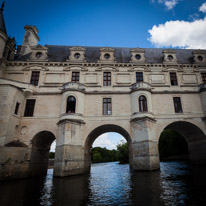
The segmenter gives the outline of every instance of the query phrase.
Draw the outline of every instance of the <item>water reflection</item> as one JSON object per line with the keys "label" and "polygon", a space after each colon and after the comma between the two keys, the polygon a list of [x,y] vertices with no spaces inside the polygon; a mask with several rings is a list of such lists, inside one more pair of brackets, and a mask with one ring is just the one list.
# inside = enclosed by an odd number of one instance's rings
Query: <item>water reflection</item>
{"label": "water reflection", "polygon": [[206,197],[205,193],[206,179],[205,175],[206,173],[206,168],[191,168],[188,163],[178,162],[166,162],[161,164],[161,170],[153,172],[131,172],[128,165],[120,165],[117,163],[112,163],[96,164],[92,166],[91,173],[90,175],[83,175],[64,178],[53,178],[53,170],[48,170],[47,176],[43,178],[35,178],[24,180],[18,180],[10,182],[0,182],[0,205],[3,206],[29,206],[58,206],[81,206],[126,205],[134,205],[141,206],[145,205],[154,206],[180,206],[185,205],[198,206],[205,205]]}

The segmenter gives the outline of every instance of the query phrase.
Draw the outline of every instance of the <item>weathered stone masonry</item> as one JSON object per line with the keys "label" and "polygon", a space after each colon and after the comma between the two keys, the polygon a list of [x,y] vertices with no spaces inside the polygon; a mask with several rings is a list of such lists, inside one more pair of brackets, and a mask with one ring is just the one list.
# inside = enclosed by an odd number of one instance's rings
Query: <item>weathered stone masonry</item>
{"label": "weathered stone masonry", "polygon": [[104,132],[117,132],[124,136],[129,143],[130,151],[130,167],[135,170],[154,170],[159,168],[158,142],[161,132],[167,127],[175,130],[184,136],[188,144],[191,162],[198,164],[206,164],[206,50],[118,48],[98,47],[82,47],[39,45],[38,29],[34,26],[25,25],[25,35],[22,45],[16,50],[15,40],[8,37],[3,18],[3,6],[0,11],[0,179],[22,178],[46,173],[48,161],[48,154],[51,143],[56,139],[57,143],[54,170],[54,176],[64,176],[88,173],[90,169],[90,149],[95,139]]}

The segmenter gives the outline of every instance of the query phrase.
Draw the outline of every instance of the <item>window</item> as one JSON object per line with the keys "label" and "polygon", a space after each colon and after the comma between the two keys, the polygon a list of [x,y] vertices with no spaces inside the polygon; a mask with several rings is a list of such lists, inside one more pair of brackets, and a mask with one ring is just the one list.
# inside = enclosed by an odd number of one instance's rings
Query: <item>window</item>
{"label": "window", "polygon": [[147,101],[146,97],[142,95],[142,96],[139,97],[139,112],[144,112],[148,111],[147,106]]}
{"label": "window", "polygon": [[27,99],[26,104],[24,115],[26,117],[34,116],[33,115],[35,103],[36,100],[34,99]]}
{"label": "window", "polygon": [[111,72],[104,72],[104,80],[103,85],[106,86],[111,86]]}
{"label": "window", "polygon": [[79,82],[79,78],[80,74],[79,72],[72,72],[72,82]]}
{"label": "window", "polygon": [[19,109],[20,103],[17,102],[16,105],[14,114],[18,115],[18,111]]}
{"label": "window", "polygon": [[112,109],[111,98],[103,98],[103,115],[111,115],[112,113]]}
{"label": "window", "polygon": [[139,82],[143,82],[143,72],[136,72],[136,82],[138,83]]}
{"label": "window", "polygon": [[203,84],[206,84],[206,73],[201,73],[202,79]]}
{"label": "window", "polygon": [[173,97],[174,105],[175,113],[182,113],[183,112],[182,109],[181,101],[180,97]]}
{"label": "window", "polygon": [[32,71],[31,79],[30,83],[36,86],[38,85],[40,72],[38,71]]}
{"label": "window", "polygon": [[67,99],[67,104],[66,113],[75,113],[76,103],[76,98],[73,96],[69,96]]}
{"label": "window", "polygon": [[178,85],[176,73],[174,72],[170,72],[170,78],[171,84],[172,86],[177,85]]}

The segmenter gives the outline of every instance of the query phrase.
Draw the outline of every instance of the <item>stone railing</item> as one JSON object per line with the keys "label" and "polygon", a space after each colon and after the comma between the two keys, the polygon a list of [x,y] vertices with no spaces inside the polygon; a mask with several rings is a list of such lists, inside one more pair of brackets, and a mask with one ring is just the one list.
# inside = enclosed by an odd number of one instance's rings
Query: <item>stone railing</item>
{"label": "stone railing", "polygon": [[85,87],[86,89],[85,85],[77,82],[68,82],[64,84],[62,88],[60,88],[61,90],[66,91],[76,90],[81,91],[85,91]]}
{"label": "stone railing", "polygon": [[151,91],[152,88],[151,85],[145,82],[139,82],[132,84],[130,88],[132,91],[141,90],[146,90]]}

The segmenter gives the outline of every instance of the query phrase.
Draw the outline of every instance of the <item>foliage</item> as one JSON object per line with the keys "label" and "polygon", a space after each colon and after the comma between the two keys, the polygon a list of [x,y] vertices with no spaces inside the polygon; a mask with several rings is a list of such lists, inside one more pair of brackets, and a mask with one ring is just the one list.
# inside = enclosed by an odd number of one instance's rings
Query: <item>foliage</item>
{"label": "foliage", "polygon": [[118,159],[121,165],[122,164],[129,163],[129,152],[128,143],[122,143],[118,145],[117,144],[118,158]]}
{"label": "foliage", "polygon": [[176,132],[168,129],[163,131],[160,137],[159,144],[159,148],[160,160],[164,160],[166,158],[176,155],[183,155],[188,154],[188,150],[187,143],[183,136]]}
{"label": "foliage", "polygon": [[54,159],[55,157],[55,152],[50,152],[49,155],[49,159]]}
{"label": "foliage", "polygon": [[91,158],[93,163],[110,162],[118,161],[118,152],[115,150],[109,150],[105,148],[97,147],[93,148],[92,149],[91,154]]}

